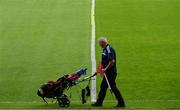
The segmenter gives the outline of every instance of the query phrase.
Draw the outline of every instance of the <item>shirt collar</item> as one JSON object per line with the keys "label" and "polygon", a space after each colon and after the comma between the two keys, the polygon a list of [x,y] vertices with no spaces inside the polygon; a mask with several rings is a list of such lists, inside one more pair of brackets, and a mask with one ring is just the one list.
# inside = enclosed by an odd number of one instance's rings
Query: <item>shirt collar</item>
{"label": "shirt collar", "polygon": [[102,49],[106,49],[107,45],[108,46],[110,45],[108,43],[105,47],[105,48]]}

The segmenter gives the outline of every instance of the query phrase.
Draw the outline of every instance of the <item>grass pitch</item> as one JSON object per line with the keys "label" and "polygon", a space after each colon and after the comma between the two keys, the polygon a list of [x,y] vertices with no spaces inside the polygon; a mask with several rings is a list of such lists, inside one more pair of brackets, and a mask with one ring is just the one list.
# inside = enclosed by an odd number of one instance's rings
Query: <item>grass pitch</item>
{"label": "grass pitch", "polygon": [[[90,60],[90,47],[91,31],[90,18],[91,0],[4,0],[0,0],[0,109],[58,109],[59,107],[53,104],[45,105],[41,99],[36,96],[36,90],[40,85],[48,80],[54,80],[65,73],[69,73],[81,67],[91,67]],[[180,1],[176,0],[96,0],[96,28],[97,36],[107,36],[112,46],[116,49],[118,60],[118,71],[117,84],[121,91],[127,104],[127,108],[146,109],[180,109],[180,77],[179,73],[180,61],[180,34],[179,30],[180,22],[179,23],[180,15]],[[72,89],[72,106],[68,109],[102,109],[100,108],[91,108],[90,103],[83,105],[80,104],[78,86]],[[111,109],[116,103],[108,92],[105,101],[103,109]],[[101,49],[97,46],[97,61],[100,59]],[[97,85],[98,91],[101,78],[98,78]]]}
{"label": "grass pitch", "polygon": [[[180,16],[180,1],[178,0],[113,0],[113,2],[110,0],[97,0],[96,7],[96,22],[97,36],[107,36],[110,42],[115,48],[117,52],[118,62],[118,73],[119,75],[117,81],[125,100],[131,100],[130,102],[126,102],[128,106],[133,106],[136,108],[148,108],[152,109],[173,108],[180,108],[180,87],[180,74],[179,76],[180,68],[180,50],[180,31],[180,24],[179,20]],[[99,51],[98,47],[96,51]]]}
{"label": "grass pitch", "polygon": [[[51,1],[47,0],[0,0],[0,108],[39,108],[35,106],[28,107],[29,103],[33,101],[40,102],[44,107],[44,103],[36,95],[37,90],[39,86],[49,80],[55,80],[66,73],[70,73],[82,67],[90,68],[90,41],[91,37],[90,18],[90,12],[91,4],[90,0],[80,0],[76,1],[72,0],[55,0]],[[75,90],[74,94],[72,94],[74,100],[79,100],[79,93]]]}

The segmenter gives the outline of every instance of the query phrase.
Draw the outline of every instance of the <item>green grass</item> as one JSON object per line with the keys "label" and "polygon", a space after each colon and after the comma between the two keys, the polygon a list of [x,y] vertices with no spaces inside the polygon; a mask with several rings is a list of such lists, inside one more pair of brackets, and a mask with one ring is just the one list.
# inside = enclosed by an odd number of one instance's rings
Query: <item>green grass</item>
{"label": "green grass", "polygon": [[[91,4],[90,0],[80,0],[76,1],[72,0],[51,0],[53,1],[45,0],[0,0],[0,108],[19,108],[18,104],[13,106],[10,105],[5,107],[1,102],[12,101],[10,102],[23,101],[40,101],[44,105],[40,98],[36,94],[37,90],[40,86],[42,84],[49,80],[55,80],[66,73],[73,72],[82,67],[91,67],[90,62],[90,41],[91,37],[90,34],[91,30],[90,25],[90,10]],[[79,100],[79,95],[75,88],[73,95],[73,100]],[[91,71],[89,69],[89,74]],[[21,107],[25,107],[24,105]]]}
{"label": "green grass", "polygon": [[[127,102],[127,106],[133,106],[136,108],[152,108],[156,109],[167,108],[180,108],[180,74],[179,76],[180,68],[180,50],[180,31],[180,21],[179,23],[180,15],[180,1],[178,0],[112,0],[97,0],[96,6],[96,10],[97,36],[107,36],[109,40],[112,45],[116,49],[118,58],[118,73],[119,75],[117,79],[118,85],[121,90],[125,100],[146,100],[148,101],[132,102]],[[170,103],[168,100],[176,100]],[[100,56],[96,57],[100,59]],[[154,102],[153,100],[159,100]],[[96,49],[99,51],[99,48]]]}
{"label": "green grass", "polygon": [[[90,16],[91,0],[0,0],[0,109],[59,109],[58,105],[52,104],[46,105],[36,94],[37,89],[40,85],[48,80],[54,80],[65,73],[72,72],[81,67],[86,67],[91,68],[90,59],[90,45],[91,33]],[[180,0],[96,0],[96,26],[97,37],[106,35],[110,43],[116,50],[118,59],[117,63],[118,67],[118,71],[117,84],[120,89],[125,100],[128,108],[143,109],[167,109],[180,108],[180,67],[180,37],[180,21],[179,23],[180,15]],[[72,88],[72,103],[70,109],[111,109],[116,103],[108,91],[103,108],[92,108],[89,103],[82,105],[80,104],[79,93],[80,95],[79,87]],[[100,58],[101,50],[98,46],[96,47],[97,63]],[[102,79],[98,77],[97,86],[98,92],[101,80]]]}

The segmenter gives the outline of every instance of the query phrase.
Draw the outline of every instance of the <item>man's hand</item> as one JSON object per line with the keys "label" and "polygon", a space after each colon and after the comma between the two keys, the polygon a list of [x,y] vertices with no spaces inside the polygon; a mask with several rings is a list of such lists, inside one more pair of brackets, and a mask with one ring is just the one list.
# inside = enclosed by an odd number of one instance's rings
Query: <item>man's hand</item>
{"label": "man's hand", "polygon": [[102,69],[102,72],[105,73],[106,71],[106,69]]}

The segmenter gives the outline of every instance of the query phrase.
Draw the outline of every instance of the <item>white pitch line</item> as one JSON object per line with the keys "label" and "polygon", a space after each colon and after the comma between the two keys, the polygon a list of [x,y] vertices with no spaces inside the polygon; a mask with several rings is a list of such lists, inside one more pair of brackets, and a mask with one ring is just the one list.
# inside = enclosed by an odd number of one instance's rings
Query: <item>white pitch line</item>
{"label": "white pitch line", "polygon": [[[96,64],[95,49],[96,34],[95,30],[96,32],[95,23],[95,0],[92,0],[91,9],[91,57],[92,69],[92,73],[93,75],[95,71],[96,73]],[[96,77],[94,77],[95,80],[92,80],[91,85],[91,102],[96,102],[96,81]]]}
{"label": "white pitch line", "polygon": [[[42,104],[45,102],[37,101],[0,101],[0,104]],[[143,100],[124,100],[127,102],[180,102],[180,99],[165,100],[157,100],[155,99],[153,100],[154,99],[150,100],[143,99],[145,100],[141,99]],[[107,102],[111,103],[109,102],[115,102],[112,100],[108,100],[106,101],[104,102],[107,103],[105,102],[109,103]],[[78,103],[81,101],[70,101],[73,103]],[[51,103],[50,101],[49,103]]]}

